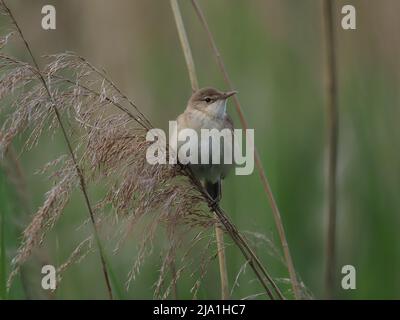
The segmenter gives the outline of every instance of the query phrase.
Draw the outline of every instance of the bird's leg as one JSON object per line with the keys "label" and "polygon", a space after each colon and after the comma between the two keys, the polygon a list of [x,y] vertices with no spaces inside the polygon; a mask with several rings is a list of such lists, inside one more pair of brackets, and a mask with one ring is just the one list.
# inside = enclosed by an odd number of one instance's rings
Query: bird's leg
{"label": "bird's leg", "polygon": [[222,183],[221,179],[218,179],[218,183],[217,181],[218,187],[218,193],[216,201],[219,203],[222,197]]}
{"label": "bird's leg", "polygon": [[212,200],[212,202],[211,207],[214,208],[220,201],[222,196],[221,179],[217,179],[219,180],[215,183],[213,183],[206,181],[205,183],[205,187],[208,194]]}

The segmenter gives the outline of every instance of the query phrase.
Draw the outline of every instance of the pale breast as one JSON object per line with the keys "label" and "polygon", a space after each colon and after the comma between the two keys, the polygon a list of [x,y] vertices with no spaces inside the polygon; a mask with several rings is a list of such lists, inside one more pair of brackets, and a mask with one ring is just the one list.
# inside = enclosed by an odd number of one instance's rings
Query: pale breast
{"label": "pale breast", "polygon": [[[208,148],[208,159],[209,164],[200,164],[192,165],[193,170],[199,178],[203,178],[209,181],[215,182],[218,178],[226,176],[231,169],[233,160],[233,138],[232,131],[233,127],[230,119],[223,119],[210,117],[198,110],[191,110],[184,113],[178,117],[178,134],[182,129],[189,128],[194,129],[198,135],[198,150],[199,158],[203,151],[203,155],[207,154],[204,150]],[[218,129],[214,132],[210,132],[212,135],[207,138],[201,135],[201,129]],[[220,164],[212,164],[213,158],[212,158],[214,154],[214,163],[216,160]],[[178,142],[178,150],[181,145],[186,142]],[[221,131],[224,129],[228,129],[231,131]],[[220,141],[219,146],[217,141]],[[218,148],[219,150],[219,158],[218,155]],[[223,154],[227,155],[225,158]]]}

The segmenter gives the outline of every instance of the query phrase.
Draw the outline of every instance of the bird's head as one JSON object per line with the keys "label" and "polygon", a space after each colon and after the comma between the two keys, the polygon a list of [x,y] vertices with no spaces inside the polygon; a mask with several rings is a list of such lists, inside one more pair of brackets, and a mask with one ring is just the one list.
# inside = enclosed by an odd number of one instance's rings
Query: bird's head
{"label": "bird's head", "polygon": [[212,116],[222,118],[226,113],[226,105],[227,99],[237,93],[236,91],[223,92],[213,88],[208,87],[200,89],[193,93],[190,99],[189,98],[187,109],[196,109],[200,111],[204,112]]}

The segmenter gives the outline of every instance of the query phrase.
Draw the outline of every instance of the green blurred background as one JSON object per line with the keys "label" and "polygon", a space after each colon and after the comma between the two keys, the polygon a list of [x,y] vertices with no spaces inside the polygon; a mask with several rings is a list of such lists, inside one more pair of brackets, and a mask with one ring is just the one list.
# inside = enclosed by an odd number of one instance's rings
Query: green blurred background
{"label": "green blurred background", "polygon": [[[325,56],[321,0],[199,0],[205,13],[241,102],[250,127],[255,129],[256,143],[281,212],[295,266],[299,275],[314,297],[321,298],[324,292],[324,246],[326,226],[326,118],[324,72]],[[338,174],[337,297],[347,299],[377,298],[400,299],[400,199],[399,99],[400,73],[400,0],[337,0],[336,8],[340,127]],[[184,108],[191,91],[185,63],[169,3],[165,0],[138,1],[128,0],[37,0],[33,1],[13,0],[8,2],[37,56],[72,50],[105,70],[123,92],[135,101],[156,126],[164,129]],[[8,297],[13,299],[36,298],[107,298],[97,254],[93,253],[80,263],[69,268],[56,292],[50,294],[40,289],[40,266],[47,263],[58,265],[65,261],[73,249],[84,237],[85,231],[77,228],[88,215],[82,199],[77,191],[59,222],[27,265],[27,279],[16,279]],[[3,220],[0,239],[6,253],[1,279],[10,272],[10,262],[18,247],[21,229],[44,200],[44,194],[51,185],[44,176],[34,175],[34,171],[66,150],[61,136],[43,138],[38,148],[19,156],[27,179],[27,196],[31,204],[30,208],[22,208],[13,184],[7,179],[3,168],[0,174],[0,209]],[[231,176],[225,181],[222,205],[240,229],[263,234],[281,248],[271,211],[256,171],[250,176]],[[180,0],[181,8],[193,53],[201,86],[213,86],[226,89],[201,27],[190,2]],[[139,277],[124,294],[124,298],[151,298],[160,265],[159,249],[163,240],[161,235],[153,255],[147,259]],[[130,243],[123,253],[113,257],[111,246],[107,251],[116,276],[122,284],[135,254],[136,243]],[[219,295],[218,261],[214,259],[197,298],[217,299]],[[274,278],[288,278],[285,269],[276,257],[269,255],[266,243],[261,241],[256,250]],[[233,298],[242,298],[262,291],[249,268],[240,278],[240,286],[234,290]],[[357,11],[357,30],[345,31],[340,28],[340,8],[345,4],[353,4]],[[54,32],[41,30],[41,7],[46,4],[54,4],[57,11],[57,28]],[[357,290],[340,290],[341,267],[348,264],[354,265],[357,271]],[[231,285],[243,263],[243,258],[236,248],[229,246],[227,250],[229,274]],[[179,285],[179,298],[191,298],[190,283],[183,280]],[[29,61],[23,47],[14,42],[9,52]],[[18,153],[24,141],[22,136],[14,146]],[[239,121],[232,105],[230,113],[239,127]],[[3,34],[9,28],[2,19]],[[286,291],[290,287],[283,283],[282,288]]]}

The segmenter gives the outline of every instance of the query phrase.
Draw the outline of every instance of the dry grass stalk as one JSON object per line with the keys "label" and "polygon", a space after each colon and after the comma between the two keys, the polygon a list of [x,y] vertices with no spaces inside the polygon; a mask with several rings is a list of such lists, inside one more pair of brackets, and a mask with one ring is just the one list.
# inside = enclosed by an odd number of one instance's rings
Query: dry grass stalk
{"label": "dry grass stalk", "polygon": [[338,99],[337,84],[336,57],[335,50],[336,46],[334,14],[334,2],[330,0],[323,1],[323,19],[325,24],[324,28],[325,32],[326,58],[326,76],[327,106],[327,127],[328,137],[327,141],[328,151],[328,167],[327,186],[328,208],[328,224],[326,238],[325,284],[326,288],[326,298],[330,299],[334,297],[334,291],[336,260],[336,231],[337,209],[337,170],[339,123]]}
{"label": "dry grass stalk", "polygon": [[[184,54],[192,89],[193,92],[199,89],[198,80],[192,53],[184,25],[179,6],[177,0],[171,0],[170,2],[176,25],[182,49]],[[225,300],[229,298],[229,286],[227,268],[225,254],[225,248],[223,235],[223,231],[217,225],[215,228],[215,233],[218,251],[219,268],[220,272],[221,288],[221,299]]]}
{"label": "dry grass stalk", "polygon": [[188,73],[190,80],[193,92],[199,89],[198,81],[194,62],[191,49],[183,22],[179,6],[177,0],[170,0],[171,6],[173,12],[176,25],[178,31],[178,35],[180,40],[186,63],[188,69]]}
{"label": "dry grass stalk", "polygon": [[224,233],[222,229],[216,225],[215,230],[216,238],[218,254],[219,265],[221,280],[221,298],[222,300],[226,300],[230,298],[229,284],[228,279],[227,269],[226,258],[225,250],[224,237]]}
{"label": "dry grass stalk", "polygon": [[[284,229],[279,209],[276,202],[270,185],[266,175],[257,149],[254,152],[256,166],[265,192],[266,193],[271,206],[275,222],[277,228],[284,254],[286,263],[291,280],[294,295],[296,299],[302,299],[301,287],[299,283],[291,256]],[[226,69],[220,53],[217,47],[213,36],[210,30],[202,10],[196,0],[192,0],[192,3],[201,23],[205,30],[211,47],[219,67],[226,83],[229,89],[233,91],[234,87]],[[236,94],[233,98],[243,129],[247,129],[248,125],[239,101]]]}

